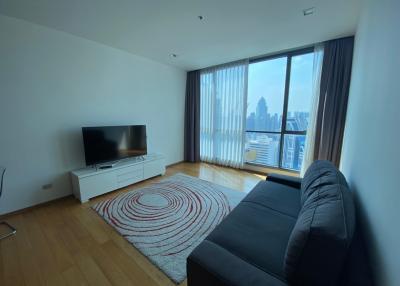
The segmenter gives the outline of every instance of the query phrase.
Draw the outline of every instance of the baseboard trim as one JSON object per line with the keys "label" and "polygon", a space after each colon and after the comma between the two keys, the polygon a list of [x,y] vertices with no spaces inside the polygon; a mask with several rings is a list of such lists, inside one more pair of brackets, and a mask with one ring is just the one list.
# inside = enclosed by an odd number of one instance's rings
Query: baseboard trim
{"label": "baseboard trim", "polygon": [[200,163],[205,164],[212,165],[220,167],[234,170],[238,171],[242,171],[253,174],[261,175],[267,177],[268,173],[276,173],[290,176],[299,177],[298,173],[279,169],[275,169],[266,167],[262,168],[251,168],[247,165],[244,166],[244,168],[236,168],[229,166],[219,165],[219,164],[201,161]]}
{"label": "baseboard trim", "polygon": [[180,161],[167,165],[166,164],[166,168],[172,167],[179,164],[187,162],[183,160],[181,161]]}
{"label": "baseboard trim", "polygon": [[45,206],[52,203],[62,200],[63,200],[69,197],[74,197],[72,196],[74,195],[70,194],[68,195],[54,199],[52,199],[48,201],[37,204],[24,208],[18,210],[3,214],[0,215],[0,220],[3,220],[10,216],[16,215],[31,211],[31,210],[36,208]]}
{"label": "baseboard trim", "polygon": [[[44,202],[37,204],[24,208],[7,213],[3,214],[0,214],[0,220],[3,220],[10,216],[16,215],[31,211],[31,210],[36,208],[45,206],[52,203],[65,199],[69,197],[73,197],[73,194],[71,194],[58,198],[49,200],[49,201]],[[166,168],[174,166],[186,162],[184,161],[183,160],[178,162],[167,165]]]}
{"label": "baseboard trim", "polygon": [[[73,193],[65,196],[47,201],[42,203],[37,204],[21,209],[0,215],[0,220],[3,220],[8,217],[14,215],[20,214],[31,211],[31,210],[36,208],[45,206],[52,203],[65,199],[69,197],[73,197]],[[243,171],[249,173],[258,174],[264,176],[268,175],[267,174],[266,172],[262,172],[257,170],[245,169],[240,169],[216,164],[207,162],[190,162],[183,160],[167,165],[166,164],[166,168],[174,167],[175,166],[184,163],[193,164],[204,163],[202,164],[214,165],[220,167],[231,169],[238,171]],[[278,172],[283,172],[279,170],[278,170]],[[273,171],[277,171],[275,170],[270,170]]]}
{"label": "baseboard trim", "polygon": [[275,173],[288,176],[299,177],[299,173],[293,171],[276,168],[274,168],[259,166],[247,164],[245,164],[243,170],[245,170],[249,172],[253,172],[267,176],[268,174]]}

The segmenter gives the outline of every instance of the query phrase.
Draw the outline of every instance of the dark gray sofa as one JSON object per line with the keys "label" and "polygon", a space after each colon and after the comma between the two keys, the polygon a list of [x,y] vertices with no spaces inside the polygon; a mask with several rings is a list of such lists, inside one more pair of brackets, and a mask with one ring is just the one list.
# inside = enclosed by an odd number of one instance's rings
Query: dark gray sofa
{"label": "dark gray sofa", "polygon": [[244,285],[345,285],[343,274],[347,259],[355,228],[355,212],[352,198],[344,177],[329,161],[316,161],[308,169],[303,179],[273,174],[268,176],[266,181],[260,182],[191,254],[187,260],[188,286]]}

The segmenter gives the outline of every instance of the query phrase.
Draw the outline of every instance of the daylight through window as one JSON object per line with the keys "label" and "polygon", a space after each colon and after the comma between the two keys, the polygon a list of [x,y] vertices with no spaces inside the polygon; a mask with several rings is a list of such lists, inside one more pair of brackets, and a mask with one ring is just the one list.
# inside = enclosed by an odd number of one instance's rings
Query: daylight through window
{"label": "daylight through window", "polygon": [[312,49],[305,50],[251,62],[249,66],[248,79],[248,101],[247,106],[246,129],[245,159],[246,163],[287,169],[296,171],[300,171],[304,153],[304,148],[311,104],[313,64],[314,54]]}

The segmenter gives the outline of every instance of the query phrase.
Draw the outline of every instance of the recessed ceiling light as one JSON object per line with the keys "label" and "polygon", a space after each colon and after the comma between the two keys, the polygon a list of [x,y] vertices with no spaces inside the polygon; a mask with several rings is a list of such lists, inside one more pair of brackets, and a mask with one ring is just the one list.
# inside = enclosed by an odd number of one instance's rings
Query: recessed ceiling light
{"label": "recessed ceiling light", "polygon": [[179,57],[178,56],[177,54],[170,54],[170,57],[175,58]]}
{"label": "recessed ceiling light", "polygon": [[306,16],[314,14],[315,10],[315,7],[311,7],[311,8],[304,9],[303,11],[303,15]]}

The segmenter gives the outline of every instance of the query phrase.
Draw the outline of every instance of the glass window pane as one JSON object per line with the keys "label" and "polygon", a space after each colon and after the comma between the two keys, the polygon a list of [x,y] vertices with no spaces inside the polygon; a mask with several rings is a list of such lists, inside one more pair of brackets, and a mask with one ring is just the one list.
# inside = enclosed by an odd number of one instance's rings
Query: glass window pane
{"label": "glass window pane", "polygon": [[309,117],[309,112],[311,107],[312,87],[313,63],[314,57],[314,53],[309,53],[292,57],[289,92],[288,110],[286,126],[286,130],[295,131],[305,131],[307,128]]}
{"label": "glass window pane", "polygon": [[304,155],[305,135],[284,135],[284,143],[283,156],[282,167],[286,169],[290,169],[300,171]]}
{"label": "glass window pane", "polygon": [[248,99],[246,128],[250,131],[281,131],[282,117],[284,98],[285,82],[287,61],[287,57],[283,57],[250,64],[249,66],[248,81]]}
{"label": "glass window pane", "polygon": [[278,134],[259,133],[251,132],[246,132],[245,157],[246,162],[255,164],[278,167],[279,163],[279,155],[280,135]]}

